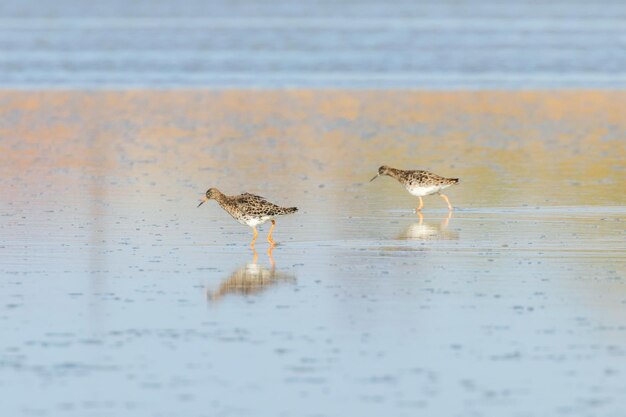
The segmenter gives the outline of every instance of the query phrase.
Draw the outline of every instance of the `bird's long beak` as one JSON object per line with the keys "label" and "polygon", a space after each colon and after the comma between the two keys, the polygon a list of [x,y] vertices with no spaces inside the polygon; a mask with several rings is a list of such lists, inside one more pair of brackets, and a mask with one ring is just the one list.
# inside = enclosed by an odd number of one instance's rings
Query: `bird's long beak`
{"label": "bird's long beak", "polygon": [[208,199],[206,196],[205,196],[198,205],[197,207],[199,207],[204,203],[209,200]]}
{"label": "bird's long beak", "polygon": [[375,174],[377,175],[373,177],[370,181],[371,182],[377,178],[378,178],[380,174]]}

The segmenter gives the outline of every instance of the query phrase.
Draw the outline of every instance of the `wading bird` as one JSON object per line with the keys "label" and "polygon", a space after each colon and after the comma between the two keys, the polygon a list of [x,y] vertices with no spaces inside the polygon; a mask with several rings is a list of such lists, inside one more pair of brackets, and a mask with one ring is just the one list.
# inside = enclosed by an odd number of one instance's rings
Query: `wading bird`
{"label": "wading bird", "polygon": [[450,211],[452,207],[447,196],[441,193],[442,190],[459,182],[459,178],[445,178],[430,172],[421,170],[402,170],[393,168],[383,165],[378,170],[377,175],[372,178],[370,182],[382,175],[386,175],[394,178],[402,184],[410,194],[419,197],[420,205],[415,209],[419,212],[424,205],[421,197],[437,193],[445,200]]}
{"label": "wading bird", "polygon": [[227,196],[215,188],[211,188],[206,191],[205,196],[198,205],[198,207],[208,200],[213,199],[217,201],[219,205],[237,221],[252,228],[254,233],[253,239],[250,246],[253,247],[258,235],[256,226],[271,220],[272,224],[267,239],[271,246],[276,245],[272,238],[272,233],[275,226],[274,216],[283,215],[294,213],[298,210],[296,207],[284,208],[267,201],[265,198],[249,193],[233,196]]}

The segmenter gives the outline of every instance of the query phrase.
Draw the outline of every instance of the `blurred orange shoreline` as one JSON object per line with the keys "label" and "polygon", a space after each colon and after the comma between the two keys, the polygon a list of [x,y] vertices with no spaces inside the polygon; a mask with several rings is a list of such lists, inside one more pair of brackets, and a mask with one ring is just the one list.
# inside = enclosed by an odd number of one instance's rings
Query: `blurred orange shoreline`
{"label": "blurred orange shoreline", "polygon": [[359,181],[382,163],[404,167],[419,167],[465,179],[456,192],[462,201],[498,204],[589,204],[624,204],[626,199],[620,189],[626,150],[623,144],[626,127],[626,91],[451,91],[443,92],[332,90],[232,90],[0,91],[0,173],[5,176],[19,175],[22,180],[36,184],[45,173],[60,169],[92,170],[113,175],[127,168],[126,164],[163,183],[182,176],[191,183],[204,184],[208,169],[214,182],[235,188],[264,171],[268,176],[263,182],[293,192],[304,185],[294,183],[290,178],[306,178],[340,188]]}

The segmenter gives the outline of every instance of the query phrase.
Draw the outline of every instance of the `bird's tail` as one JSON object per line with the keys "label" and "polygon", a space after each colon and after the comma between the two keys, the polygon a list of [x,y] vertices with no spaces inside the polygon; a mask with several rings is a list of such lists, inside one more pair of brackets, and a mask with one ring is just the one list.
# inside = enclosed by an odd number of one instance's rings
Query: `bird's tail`
{"label": "bird's tail", "polygon": [[456,184],[460,182],[459,178],[449,178],[447,179],[449,184],[452,185]]}
{"label": "bird's tail", "polygon": [[298,211],[298,208],[296,207],[291,207],[289,208],[284,208],[282,213],[280,214],[290,214],[294,213]]}

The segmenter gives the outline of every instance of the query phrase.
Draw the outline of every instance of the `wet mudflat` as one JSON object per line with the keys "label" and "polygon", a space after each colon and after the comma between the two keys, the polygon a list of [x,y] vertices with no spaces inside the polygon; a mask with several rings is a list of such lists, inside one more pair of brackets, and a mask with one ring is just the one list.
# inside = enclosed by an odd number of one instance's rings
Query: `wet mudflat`
{"label": "wet mudflat", "polygon": [[[624,148],[626,94],[605,92],[473,93],[260,91],[0,92],[0,368],[1,414],[33,416],[183,415],[192,416],[476,415],[587,415],[618,416],[624,408],[626,339]],[[261,233],[255,252],[248,247],[251,231],[236,223],[213,202],[195,208],[205,189],[214,186],[229,194],[250,191],[301,211],[278,220],[274,237],[280,244],[270,253]],[[423,168],[462,179],[448,194],[456,210],[450,215],[440,197],[426,197],[423,219],[411,211],[418,203],[389,177],[368,182],[380,164]]]}

